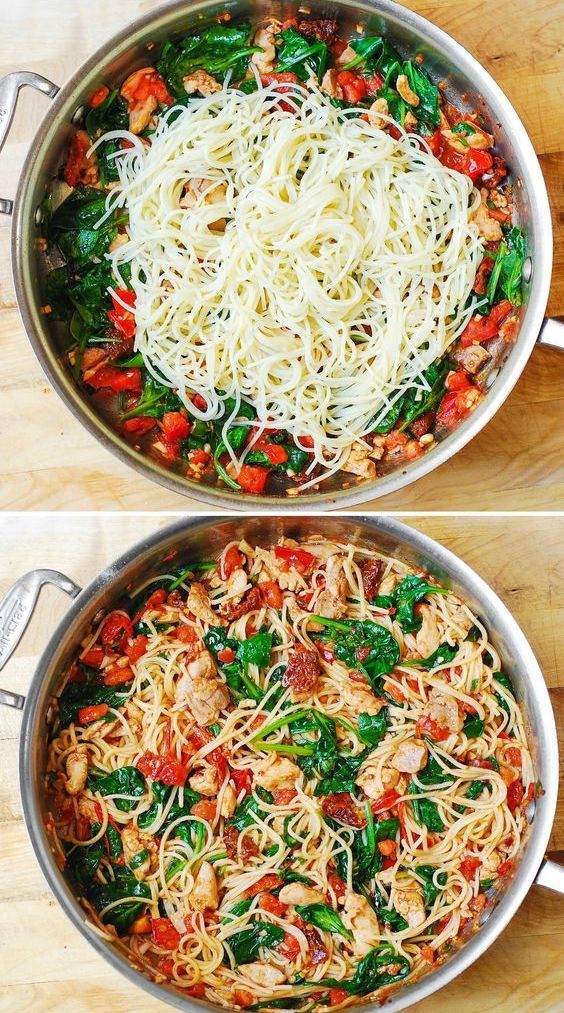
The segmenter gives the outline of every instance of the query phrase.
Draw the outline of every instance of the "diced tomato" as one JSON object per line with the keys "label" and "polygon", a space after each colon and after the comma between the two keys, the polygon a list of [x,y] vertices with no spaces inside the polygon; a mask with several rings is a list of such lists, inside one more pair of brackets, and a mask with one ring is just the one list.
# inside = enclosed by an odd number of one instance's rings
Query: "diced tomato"
{"label": "diced tomato", "polygon": [[181,937],[179,933],[169,918],[151,918],[151,929],[153,941],[156,945],[168,950],[176,950],[179,945]]}
{"label": "diced tomato", "polygon": [[109,94],[109,89],[106,85],[101,85],[98,89],[94,91],[89,100],[89,104],[91,108],[96,108],[103,103]]}
{"label": "diced tomato", "polygon": [[518,779],[516,779],[507,787],[507,804],[510,810],[513,811],[518,808],[522,801],[524,794],[524,790],[522,782]]}
{"label": "diced tomato", "polygon": [[117,645],[124,637],[129,638],[132,634],[132,623],[129,617],[124,613],[117,611],[113,611],[108,614],[101,629],[100,638],[103,645]]}
{"label": "diced tomato", "polygon": [[233,992],[233,1001],[235,1005],[245,1008],[255,1004],[255,998],[252,993],[245,989],[241,988],[236,988]]}
{"label": "diced tomato", "polygon": [[400,432],[397,430],[393,430],[384,437],[384,445],[387,451],[391,451],[403,447],[407,444],[409,437],[404,433]]}
{"label": "diced tomato", "polygon": [[91,146],[92,142],[87,132],[83,130],[77,130],[72,137],[67,160],[64,171],[64,178],[68,186],[73,187],[77,186],[81,182],[85,182],[84,176],[88,173],[89,160],[87,157],[87,153]]}
{"label": "diced tomato", "polygon": [[521,750],[513,746],[505,748],[505,756],[508,762],[514,767],[520,769],[522,765],[522,757]]}
{"label": "diced tomato", "polygon": [[469,322],[460,337],[461,347],[467,347],[476,343],[481,343],[497,336],[500,324],[512,309],[512,305],[509,300],[503,300],[494,307],[487,316],[481,316],[475,315]]}
{"label": "diced tomato", "polygon": [[191,428],[190,424],[184,413],[180,411],[165,412],[162,419],[162,426],[163,434],[168,441],[179,441],[184,439],[189,435]]}
{"label": "diced tomato", "polygon": [[383,87],[383,79],[379,73],[374,72],[372,76],[366,81],[368,94],[373,95],[379,90]]}
{"label": "diced tomato", "polygon": [[378,842],[377,846],[380,853],[382,855],[389,858],[395,858],[397,848],[396,847],[396,842],[390,839],[387,839],[382,841]]}
{"label": "diced tomato", "polygon": [[327,879],[330,886],[335,894],[335,896],[338,901],[346,896],[347,888],[346,884],[338,874],[334,870],[330,869],[327,873]]}
{"label": "diced tomato", "polygon": [[238,482],[242,489],[252,495],[261,495],[264,491],[266,483],[269,473],[269,469],[263,467],[244,464],[241,469],[237,477]]}
{"label": "diced tomato", "polygon": [[418,734],[423,735],[427,735],[436,742],[440,742],[443,741],[449,737],[450,733],[447,729],[442,727],[434,720],[427,715],[422,715],[419,719],[417,723]]}
{"label": "diced tomato", "polygon": [[266,581],[260,583],[258,586],[263,598],[264,603],[268,606],[277,610],[281,609],[283,605],[283,596],[279,584],[275,581]]}
{"label": "diced tomato", "polygon": [[468,856],[462,860],[460,866],[460,871],[466,880],[470,882],[474,879],[476,871],[481,864],[481,862],[479,858],[472,856]]}
{"label": "diced tomato", "polygon": [[134,664],[145,654],[148,642],[147,636],[141,634],[137,636],[132,640],[124,645],[124,650],[131,664]]}
{"label": "diced tomato", "polygon": [[202,448],[195,448],[189,451],[189,459],[192,464],[199,466],[205,466],[211,458],[211,454]]}
{"label": "diced tomato", "polygon": [[167,598],[167,591],[163,588],[159,588],[150,594],[144,606],[144,611],[152,610],[157,608],[165,603]]}
{"label": "diced tomato", "polygon": [[334,661],[335,656],[332,648],[327,646],[323,641],[313,641],[320,655],[325,661],[330,662]]}
{"label": "diced tomato", "polygon": [[438,156],[442,164],[466,175],[475,183],[480,179],[483,174],[492,168],[493,164],[493,160],[492,156],[488,151],[475,149],[469,149],[464,153],[457,152],[451,145],[445,143],[441,145]]}
{"label": "diced tomato", "polygon": [[155,97],[161,104],[172,104],[173,100],[168,91],[164,78],[156,71],[152,69],[145,71],[138,76],[133,74],[129,89],[126,81],[125,85],[122,89],[122,93],[127,100],[129,106],[144,102],[151,96]]}
{"label": "diced tomato", "polygon": [[262,451],[268,458],[272,465],[276,465],[284,463],[288,460],[288,454],[285,448],[281,445],[269,443],[265,439],[261,440],[258,440],[254,445],[253,449]]}
{"label": "diced tomato", "polygon": [[154,780],[159,780],[168,786],[184,786],[187,776],[187,770],[186,766],[171,755],[158,756],[158,755],[147,750],[137,763],[137,767],[144,776],[150,777]]}
{"label": "diced tomato", "polygon": [[232,573],[236,570],[242,568],[244,561],[244,555],[239,551],[235,545],[231,545],[227,550],[222,553],[219,562],[219,575],[222,580],[228,580]]}
{"label": "diced tomato", "polygon": [[109,711],[109,707],[107,703],[101,703],[103,704],[88,706],[78,711],[78,720],[80,724],[85,725],[105,717]]}
{"label": "diced tomato", "polygon": [[296,796],[296,789],[291,788],[272,789],[273,801],[275,805],[280,806],[288,805]]}
{"label": "diced tomato", "polygon": [[386,693],[399,703],[403,703],[406,699],[405,695],[400,688],[393,683],[387,680],[385,680],[383,684],[383,688]]}
{"label": "diced tomato", "polygon": [[183,993],[193,997],[201,998],[205,998],[206,994],[206,984],[202,981],[201,981],[194,984],[183,989]]}
{"label": "diced tomato", "polygon": [[329,1006],[332,1007],[337,1006],[344,1002],[350,996],[349,992],[343,989],[336,988],[332,988],[329,992]]}
{"label": "diced tomato", "polygon": [[162,958],[158,963],[158,968],[161,973],[171,978],[174,970],[174,960],[171,958]]}
{"label": "diced tomato", "polygon": [[371,808],[373,813],[376,814],[383,812],[391,808],[401,796],[393,789],[390,789],[382,794],[377,800],[371,801]]}
{"label": "diced tomato", "polygon": [[129,931],[134,935],[142,935],[150,933],[152,930],[152,918],[147,914],[143,914],[134,921]]}
{"label": "diced tomato", "polygon": [[230,777],[234,784],[237,795],[238,796],[242,790],[247,794],[250,792],[252,785],[252,775],[249,770],[231,769],[230,772]]}
{"label": "diced tomato", "polygon": [[128,666],[120,666],[117,664],[108,665],[104,671],[103,680],[104,684],[108,686],[115,686],[124,684],[133,680],[134,676],[132,669]]}
{"label": "diced tomato", "polygon": [[287,568],[294,567],[299,573],[304,574],[313,567],[315,560],[315,556],[301,548],[282,545],[277,545],[274,549],[274,555],[285,564]]}
{"label": "diced tomato", "polygon": [[131,290],[119,289],[112,293],[113,310],[107,312],[107,316],[118,332],[127,338],[131,338],[135,334],[136,328],[135,318],[132,310],[126,310],[121,303],[125,302],[133,308],[135,304],[136,294]]}
{"label": "diced tomato", "polygon": [[235,660],[235,652],[231,648],[227,647],[218,653],[217,657],[220,662],[224,664],[229,664]]}
{"label": "diced tomato", "polygon": [[80,660],[85,666],[96,668],[100,668],[104,658],[104,650],[99,646],[94,646],[81,656]]}
{"label": "diced tomato", "polygon": [[478,893],[478,895],[469,902],[469,909],[475,913],[479,913],[483,910],[487,903],[487,896],[483,893]]}
{"label": "diced tomato", "polygon": [[295,962],[300,953],[300,945],[297,939],[293,934],[286,932],[284,938],[284,939],[278,947],[281,953],[291,962]]}
{"label": "diced tomato", "polygon": [[308,450],[314,448],[314,441],[312,437],[307,435],[303,435],[298,438],[299,443],[303,449],[307,449]]}
{"label": "diced tomato", "polygon": [[203,396],[198,393],[194,393],[191,398],[193,404],[198,410],[202,411],[206,411],[208,407],[207,402]]}
{"label": "diced tomato", "polygon": [[265,892],[259,897],[259,907],[264,910],[278,917],[283,917],[287,910],[287,905],[283,904],[273,893]]}
{"label": "diced tomato", "polygon": [[368,95],[368,82],[362,77],[349,70],[343,70],[337,76],[337,84],[342,88],[344,99],[349,103],[355,105]]}
{"label": "diced tomato", "polygon": [[443,140],[442,135],[440,129],[436,129],[432,136],[428,136],[425,138],[433,154],[438,157],[440,153]]}
{"label": "diced tomato", "polygon": [[467,390],[471,385],[465,372],[461,370],[462,371],[451,372],[448,374],[445,385],[449,391],[456,391]]}
{"label": "diced tomato", "polygon": [[502,877],[512,871],[514,863],[513,859],[509,859],[499,865],[497,872],[498,876]]}
{"label": "diced tomato", "polygon": [[[298,78],[296,74],[288,71],[276,73],[269,73],[261,75],[261,83],[266,86],[273,84],[284,85],[294,84],[298,82]],[[277,90],[284,91],[288,91],[288,88],[284,89],[281,87]]]}
{"label": "diced tomato", "polygon": [[137,417],[130,419],[124,421],[123,427],[126,432],[134,433],[140,436],[143,435],[153,429],[157,424],[157,420],[149,417]]}
{"label": "diced tomato", "polygon": [[209,799],[202,799],[193,806],[190,813],[193,815],[209,821],[213,820],[216,814],[216,801]]}
{"label": "diced tomato", "polygon": [[86,380],[87,384],[97,390],[107,388],[116,392],[129,391],[139,392],[142,388],[141,370],[135,367],[122,369],[112,366],[107,365],[98,370]]}

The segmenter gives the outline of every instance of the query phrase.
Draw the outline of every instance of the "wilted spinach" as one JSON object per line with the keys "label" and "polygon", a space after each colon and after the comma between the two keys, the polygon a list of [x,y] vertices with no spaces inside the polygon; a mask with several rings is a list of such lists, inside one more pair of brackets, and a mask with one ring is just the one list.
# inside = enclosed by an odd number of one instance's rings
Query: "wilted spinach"
{"label": "wilted spinach", "polygon": [[226,73],[231,69],[233,81],[241,80],[245,75],[248,64],[248,57],[260,47],[250,45],[251,26],[248,21],[237,25],[215,24],[206,29],[188,36],[177,43],[166,42],[163,47],[157,68],[164,78],[171,93],[178,100],[186,100],[187,94],[184,85],[184,78],[198,69],[203,69],[213,77],[222,80]]}
{"label": "wilted spinach", "polygon": [[88,786],[93,792],[98,792],[103,796],[111,796],[121,794],[134,796],[134,799],[114,799],[114,805],[123,812],[128,812],[136,806],[136,799],[147,793],[146,781],[136,767],[126,765],[102,776],[93,771],[88,776]]}
{"label": "wilted spinach", "polygon": [[226,942],[232,950],[236,965],[245,964],[254,961],[262,947],[273,948],[283,941],[285,933],[281,927],[273,923],[254,919],[249,922],[247,927],[226,938]]}
{"label": "wilted spinach", "polygon": [[307,38],[302,35],[293,27],[289,27],[280,33],[278,39],[282,41],[277,53],[278,61],[276,71],[292,71],[302,80],[307,80],[311,75],[311,70],[321,80],[325,72],[327,61],[327,44],[315,38]]}
{"label": "wilted spinach", "polygon": [[[138,882],[127,867],[113,866],[114,879],[105,884],[96,882],[91,884],[86,892],[87,897],[98,913],[113,902],[123,899],[123,903],[111,908],[103,917],[103,922],[113,924],[120,935],[126,934],[133,922],[145,906],[145,902],[151,898],[151,888],[144,882]],[[132,901],[128,898],[139,898]]]}
{"label": "wilted spinach", "polygon": [[333,908],[326,904],[322,903],[314,903],[307,905],[297,905],[296,910],[297,914],[306,922],[326,931],[343,936],[343,937],[352,942],[353,937],[352,933],[346,928],[339,914]]}
{"label": "wilted spinach", "polygon": [[[370,951],[357,965],[353,978],[348,980],[328,979],[313,983],[317,986],[325,986],[342,989],[350,995],[364,996],[384,986],[400,981],[410,972],[410,961],[402,955],[398,954],[394,947],[388,943],[381,943]],[[395,965],[398,969],[396,973],[392,974],[385,968],[389,965]]]}

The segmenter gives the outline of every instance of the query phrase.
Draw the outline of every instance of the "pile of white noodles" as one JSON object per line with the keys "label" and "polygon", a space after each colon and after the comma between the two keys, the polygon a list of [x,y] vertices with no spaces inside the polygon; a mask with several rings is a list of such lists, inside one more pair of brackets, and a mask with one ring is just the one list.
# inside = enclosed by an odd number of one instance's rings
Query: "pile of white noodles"
{"label": "pile of white noodles", "polygon": [[[104,137],[125,138],[133,145],[117,154],[120,184],[108,194],[108,213],[117,206],[127,207],[129,242],[111,254],[118,279],[119,265],[130,261],[136,298],[137,344],[149,371],[178,390],[193,412],[187,389],[201,393],[209,405],[198,417],[219,417],[224,396],[250,399],[261,422],[313,437],[315,460],[333,473],[344,460],[350,448],[434,360],[444,353],[470,317],[471,308],[464,310],[483,251],[477,228],[469,219],[480,198],[468,177],[443,167],[418,139],[404,133],[397,141],[359,116],[338,110],[316,87],[284,96],[284,107],[272,86],[247,95],[231,87],[163,114],[149,144],[122,130]],[[194,207],[179,207],[184,193],[195,189],[200,193]]]}

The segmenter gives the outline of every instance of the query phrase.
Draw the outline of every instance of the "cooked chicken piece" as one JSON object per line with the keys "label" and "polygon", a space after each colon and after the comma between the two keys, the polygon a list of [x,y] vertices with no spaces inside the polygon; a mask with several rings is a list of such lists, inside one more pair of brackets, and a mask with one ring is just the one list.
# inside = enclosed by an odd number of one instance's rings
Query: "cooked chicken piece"
{"label": "cooked chicken piece", "polygon": [[208,862],[204,861],[201,865],[195,880],[193,888],[189,896],[189,903],[194,911],[217,910],[219,899],[218,886],[216,876],[212,865]]}
{"label": "cooked chicken piece", "polygon": [[405,115],[404,122],[404,126],[405,130],[409,132],[414,130],[416,127],[418,122],[416,117],[408,110]]}
{"label": "cooked chicken piece", "polygon": [[[139,881],[143,881],[150,871],[151,863],[151,856],[149,852],[149,844],[153,843],[151,838],[141,834],[138,829],[134,824],[127,824],[122,831],[122,841],[124,858],[127,865],[131,867],[135,878]],[[146,856],[139,860],[139,856],[146,851]]]}
{"label": "cooked chicken piece", "polygon": [[108,252],[112,253],[128,243],[130,239],[126,233],[118,233],[114,239],[113,239],[108,248]]}
{"label": "cooked chicken piece", "polygon": [[494,875],[502,862],[502,857],[498,850],[494,849],[490,854],[482,858],[482,865],[481,867],[484,872]]}
{"label": "cooked chicken piece", "polygon": [[86,727],[82,733],[82,740],[91,741],[99,737],[106,738],[110,735],[115,734],[118,729],[123,731],[123,727],[118,719],[109,722],[104,720],[96,721]]}
{"label": "cooked chicken piece", "polygon": [[261,75],[270,74],[273,70],[276,53],[274,42],[275,26],[271,24],[259,28],[254,37],[253,44],[256,46],[260,46],[262,51],[253,53],[251,57],[251,63],[255,66]]}
{"label": "cooked chicken piece", "polygon": [[204,586],[199,583],[195,582],[191,585],[186,605],[187,611],[191,612],[202,621],[210,625],[215,626],[225,625],[224,620],[219,617],[213,610],[211,606],[210,598]]}
{"label": "cooked chicken piece", "polygon": [[[198,178],[200,179],[191,179],[185,188],[184,192],[179,202],[179,207],[183,209],[189,209],[195,206],[200,201],[205,205],[212,205],[224,201],[227,193],[227,183],[223,180],[216,181],[208,179]],[[225,228],[225,218],[221,217],[214,221],[209,223],[208,227],[216,231],[221,230]]]}
{"label": "cooked chicken piece", "polygon": [[345,615],[347,610],[347,601],[348,583],[343,569],[344,555],[337,553],[327,559],[325,588],[319,595],[315,606],[317,614],[328,618],[339,619]]}
{"label": "cooked chicken piece", "polygon": [[[297,622],[309,613],[302,607],[294,595],[286,595],[284,601],[287,606],[288,614],[292,622]],[[260,587],[260,582],[258,586]]]}
{"label": "cooked chicken piece", "polygon": [[376,946],[380,938],[380,928],[378,919],[366,898],[348,890],[343,911],[343,921],[345,925],[353,934],[353,943],[355,954],[360,958],[366,956],[370,950]]}
{"label": "cooked chicken piece", "polygon": [[341,692],[342,699],[348,709],[358,716],[359,714],[364,713],[374,716],[378,714],[386,704],[386,700],[376,697],[368,686],[349,680],[344,685]]}
{"label": "cooked chicken piece", "polygon": [[94,800],[84,795],[82,795],[78,800],[78,809],[79,813],[91,822],[98,822],[99,818],[96,807],[96,804]]}
{"label": "cooked chicken piece", "polygon": [[376,477],[376,467],[375,462],[370,458],[371,449],[358,442],[353,444],[347,458],[342,466],[342,470],[348,473],[360,476],[366,479],[372,479]]}
{"label": "cooked chicken piece", "polygon": [[189,95],[198,92],[203,96],[209,96],[222,90],[222,86],[209,74],[205,70],[199,69],[187,76],[183,80],[184,88]]}
{"label": "cooked chicken piece", "polygon": [[305,587],[305,582],[303,578],[292,565],[285,570],[281,560],[276,557],[272,551],[257,547],[255,557],[262,565],[261,576],[265,576],[266,580],[278,582],[281,590],[288,590],[293,591]]}
{"label": "cooked chicken piece", "polygon": [[387,596],[391,594],[399,580],[398,576],[392,572],[391,572],[385,576],[381,582],[379,587],[378,594],[382,596]]}
{"label": "cooked chicken piece", "polygon": [[267,790],[289,788],[294,788],[298,779],[302,773],[299,767],[292,761],[285,757],[279,757],[272,753],[264,759],[259,760],[253,768],[255,782]]}
{"label": "cooked chicken piece", "polygon": [[421,925],[426,919],[426,915],[423,891],[419,883],[409,877],[405,877],[394,889],[392,899],[393,904],[398,913],[405,918],[410,928],[415,928]]}
{"label": "cooked chicken piece", "polygon": [[495,242],[503,239],[503,234],[500,223],[489,215],[488,209],[485,203],[484,197],[482,194],[482,201],[475,212],[471,215],[471,220],[477,225],[479,234],[486,242]]}
{"label": "cooked chicken piece", "polygon": [[427,658],[440,646],[441,638],[437,622],[430,607],[423,604],[420,607],[420,615],[422,619],[422,625],[416,636],[416,647],[421,657]]}
{"label": "cooked chicken piece", "polygon": [[400,743],[393,757],[390,762],[392,767],[401,772],[410,773],[416,773],[424,768],[427,762],[428,755],[428,751],[427,747],[423,741],[416,739],[410,739]]}
{"label": "cooked chicken piece", "polygon": [[461,730],[463,723],[463,717],[459,710],[457,702],[455,698],[444,693],[439,689],[433,688],[429,695],[429,703],[425,709],[430,718],[434,721],[442,728],[447,730],[452,733],[457,733]]}
{"label": "cooked chicken piece", "polygon": [[130,700],[126,703],[125,710],[125,715],[127,718],[129,726],[133,734],[138,738],[141,736],[143,728],[143,719],[144,713],[140,707],[136,703]]}
{"label": "cooked chicken piece", "polygon": [[489,149],[493,146],[494,140],[493,136],[479,129],[475,129],[472,133],[464,134],[458,134],[450,129],[440,131],[442,135],[451,147],[459,153],[466,154],[469,148],[483,150]]}
{"label": "cooked chicken piece", "polygon": [[[243,964],[239,966],[239,972],[245,975],[252,981],[258,985],[270,988],[271,987],[282,984],[286,979],[284,973],[277,967],[259,961],[247,964]],[[226,942],[229,943],[229,938]]]}
{"label": "cooked chicken piece", "polygon": [[219,811],[220,816],[222,816],[227,819],[233,815],[237,805],[237,794],[231,784],[227,784],[224,789],[222,794]]}
{"label": "cooked chicken piece", "polygon": [[383,128],[387,125],[387,121],[381,117],[389,115],[389,109],[388,104],[385,98],[377,98],[371,105],[367,114],[370,125],[376,128]]}
{"label": "cooked chicken piece", "polygon": [[396,84],[396,89],[403,100],[413,107],[417,107],[420,103],[419,97],[411,88],[407,76],[403,74],[400,74],[397,79]]}
{"label": "cooked chicken piece", "polygon": [[452,354],[452,358],[468,373],[475,374],[484,364],[490,360],[491,356],[488,350],[479,344],[475,344],[464,348],[460,347]]}
{"label": "cooked chicken piece", "polygon": [[195,772],[189,779],[189,783],[192,789],[207,797],[213,797],[217,796],[219,785],[218,769],[209,763],[205,763],[202,767]]}
{"label": "cooked chicken piece", "polygon": [[323,77],[320,88],[322,92],[335,99],[342,100],[343,96],[343,91],[341,87],[337,82],[338,71],[336,68],[332,68],[327,70]]}
{"label": "cooked chicken piece", "polygon": [[322,891],[301,883],[296,882],[287,884],[279,891],[279,899],[283,904],[304,905],[323,902],[325,898]]}
{"label": "cooked chicken piece", "polygon": [[78,795],[82,790],[86,784],[88,769],[88,751],[87,747],[83,745],[77,746],[68,753],[65,763],[66,775],[65,787],[67,794],[74,796]]}
{"label": "cooked chicken piece", "polygon": [[135,99],[135,94],[143,78],[155,74],[155,67],[143,67],[129,75],[122,85],[120,91],[121,96],[127,101],[129,113],[129,129],[132,133],[139,134],[149,125],[152,115],[158,107],[159,102],[155,95],[151,94],[141,100]]}
{"label": "cooked chicken piece", "polygon": [[196,658],[186,664],[186,671],[177,682],[175,692],[176,707],[188,707],[197,723],[204,726],[216,721],[220,713],[230,702],[230,696],[227,686],[218,679],[215,663],[211,655],[206,649],[202,649]]}
{"label": "cooked chicken piece", "polygon": [[238,568],[231,573],[226,584],[226,595],[228,599],[220,607],[221,612],[229,612],[235,604],[240,602],[249,584],[247,574],[242,568]]}
{"label": "cooked chicken piece", "polygon": [[384,766],[381,771],[381,778],[382,790],[385,791],[396,787],[400,780],[399,772],[392,767]]}
{"label": "cooked chicken piece", "polygon": [[336,60],[337,67],[341,68],[353,60],[357,60],[358,54],[351,46],[347,45],[347,46]]}

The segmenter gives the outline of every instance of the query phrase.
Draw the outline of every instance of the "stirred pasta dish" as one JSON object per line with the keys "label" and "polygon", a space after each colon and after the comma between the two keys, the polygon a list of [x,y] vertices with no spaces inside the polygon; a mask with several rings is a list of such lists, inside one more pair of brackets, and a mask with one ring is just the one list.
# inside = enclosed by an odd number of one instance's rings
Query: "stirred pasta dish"
{"label": "stirred pasta dish", "polygon": [[484,624],[466,603],[426,574],[375,550],[313,537],[300,543],[287,538],[268,548],[231,541],[216,560],[187,562],[182,569],[168,556],[161,575],[136,589],[111,612],[98,614],[51,707],[47,774],[48,828],[59,861],[99,932],[126,947],[133,965],[187,993],[228,1008],[324,1010],[379,998],[442,964],[475,930],[510,875],[527,831],[526,807],[535,796],[535,780],[522,713]]}
{"label": "stirred pasta dish", "polygon": [[448,99],[446,85],[432,81],[421,53],[401,53],[383,36],[342,37],[337,21],[309,19],[232,24],[227,13],[198,32],[149,50],[149,65],[137,69],[112,91],[104,82],[90,98],[83,124],[74,133],[57,198],[47,201],[46,241],[64,262],[48,275],[44,312],[69,325],[68,363],[96,406],[134,447],[192,480],[258,496],[346,488],[414,461],[474,411],[513,343],[519,323],[525,238],[514,218],[513,187],[485,109],[460,109]]}

